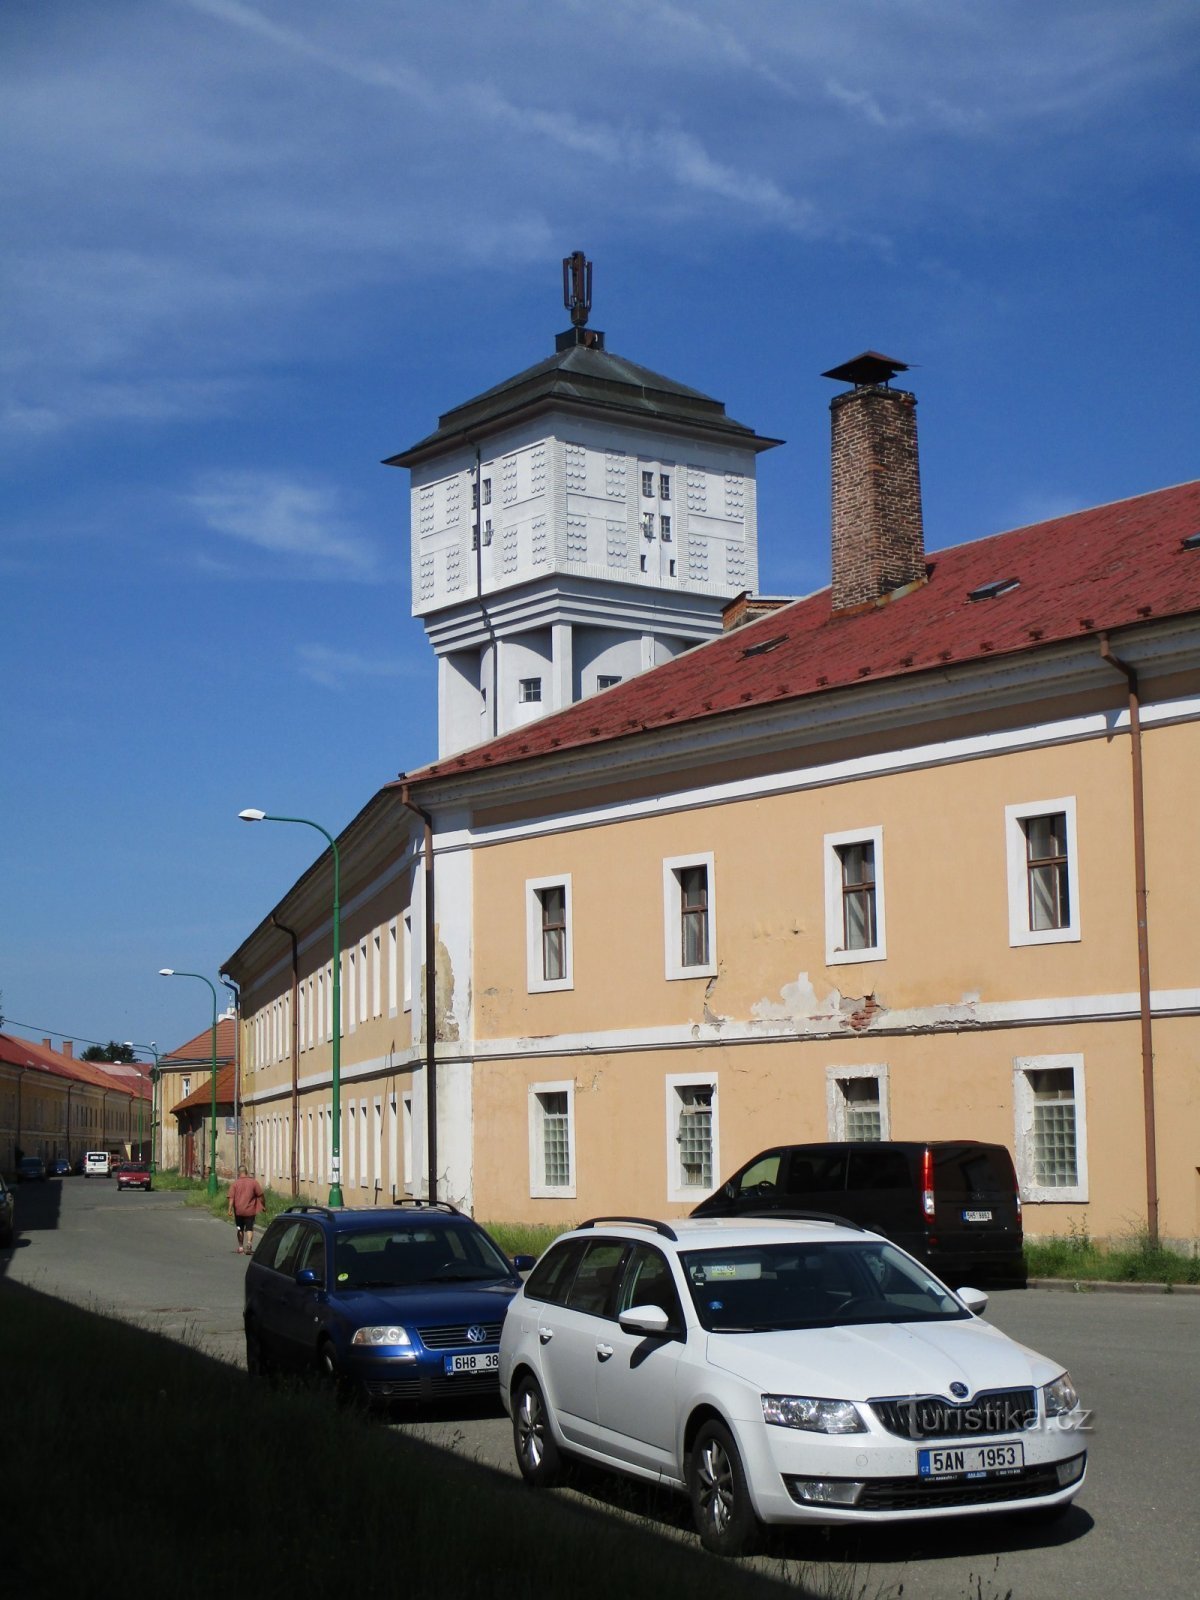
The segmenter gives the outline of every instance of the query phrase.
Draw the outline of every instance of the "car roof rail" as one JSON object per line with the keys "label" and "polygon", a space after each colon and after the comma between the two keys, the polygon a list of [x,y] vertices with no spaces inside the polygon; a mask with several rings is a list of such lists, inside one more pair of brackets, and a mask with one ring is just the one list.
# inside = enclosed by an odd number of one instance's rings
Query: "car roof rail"
{"label": "car roof rail", "polygon": [[298,1203],[286,1206],[284,1214],[314,1213],[332,1217],[335,1213],[332,1208],[325,1205],[310,1203]]}
{"label": "car roof rail", "polygon": [[673,1241],[678,1242],[678,1236],[674,1229],[662,1221],[634,1216],[615,1215],[591,1218],[577,1225],[579,1230],[593,1228],[613,1223],[620,1223],[648,1228]]}
{"label": "car roof rail", "polygon": [[393,1205],[399,1207],[409,1206],[415,1209],[438,1210],[457,1216],[465,1215],[460,1209],[449,1202],[443,1201],[432,1201],[422,1197],[403,1196],[393,1199]]}
{"label": "car roof rail", "polygon": [[817,1221],[848,1228],[855,1231],[866,1232],[873,1231],[861,1224],[841,1216],[820,1211],[803,1209],[767,1207],[740,1209],[734,1213],[726,1214],[712,1220],[727,1220],[732,1222],[748,1217],[760,1220],[778,1219],[785,1220]]}

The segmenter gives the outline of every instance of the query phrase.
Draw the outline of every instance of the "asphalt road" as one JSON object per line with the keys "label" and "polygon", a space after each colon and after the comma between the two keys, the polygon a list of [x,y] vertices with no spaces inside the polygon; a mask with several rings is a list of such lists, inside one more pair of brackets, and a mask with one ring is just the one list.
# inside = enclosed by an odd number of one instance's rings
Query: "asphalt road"
{"label": "asphalt road", "polygon": [[[766,1570],[852,1600],[875,1600],[902,1590],[907,1600],[1058,1600],[1069,1595],[1104,1600],[1141,1596],[1192,1600],[1200,1586],[1200,1484],[1190,1449],[1200,1435],[1200,1296],[1082,1293],[997,1291],[987,1317],[1016,1338],[1064,1362],[1096,1418],[1088,1480],[1067,1519],[1053,1530],[1031,1529],[1007,1518],[983,1518],[841,1533],[771,1533],[760,1563]],[[233,1229],[167,1192],[117,1193],[114,1182],[76,1178],[20,1186],[16,1246],[0,1253],[0,1272],[41,1291],[176,1337],[234,1364],[242,1364],[241,1303],[244,1258],[237,1256]],[[480,1462],[514,1472],[509,1424],[497,1411],[431,1414],[393,1424]],[[671,1536],[690,1539],[686,1507],[671,1496],[586,1471],[565,1492],[648,1522]]]}

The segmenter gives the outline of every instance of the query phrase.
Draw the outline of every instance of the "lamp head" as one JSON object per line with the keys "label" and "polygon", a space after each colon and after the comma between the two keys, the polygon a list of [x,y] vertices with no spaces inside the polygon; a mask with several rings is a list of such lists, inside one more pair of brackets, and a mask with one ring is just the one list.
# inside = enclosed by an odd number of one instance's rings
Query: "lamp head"
{"label": "lamp head", "polygon": [[265,816],[265,812],[259,809],[253,808],[248,808],[239,812],[239,819],[248,822],[255,822],[264,820]]}
{"label": "lamp head", "polygon": [[171,976],[175,975],[174,969],[168,968],[159,969],[159,975],[164,976]]}

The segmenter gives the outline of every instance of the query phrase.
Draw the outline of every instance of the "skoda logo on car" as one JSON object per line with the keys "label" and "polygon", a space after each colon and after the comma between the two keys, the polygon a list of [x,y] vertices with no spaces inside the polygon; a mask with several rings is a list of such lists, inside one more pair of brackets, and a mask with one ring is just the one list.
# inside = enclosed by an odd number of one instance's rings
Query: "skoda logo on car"
{"label": "skoda logo on car", "polygon": [[951,1395],[960,1399],[967,1397],[968,1389],[966,1385],[959,1381],[954,1381],[949,1385]]}

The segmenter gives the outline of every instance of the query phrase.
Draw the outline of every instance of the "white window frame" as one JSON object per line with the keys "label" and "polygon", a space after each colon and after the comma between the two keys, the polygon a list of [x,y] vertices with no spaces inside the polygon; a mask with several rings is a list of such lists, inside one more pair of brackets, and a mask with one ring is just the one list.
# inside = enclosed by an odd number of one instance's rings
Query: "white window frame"
{"label": "white window frame", "polygon": [[[529,993],[543,993],[573,989],[573,915],[571,874],[567,873],[526,880],[527,936],[527,988]],[[543,976],[542,905],[539,892],[551,888],[562,888],[564,892],[564,976],[560,979],[548,979]]]}
{"label": "white window frame", "polygon": [[[528,1090],[528,1116],[530,1197],[535,1198],[576,1198],[576,1145],[575,1134],[574,1079],[532,1083]],[[549,1185],[545,1179],[544,1146],[544,1114],[540,1095],[566,1093],[568,1157],[570,1180],[567,1185]]]}
{"label": "white window frame", "polygon": [[713,1191],[698,1185],[684,1184],[679,1145],[680,1119],[684,1104],[680,1090],[707,1086],[712,1090],[711,1113],[711,1181],[714,1188],[721,1180],[719,1125],[719,1095],[718,1078],[715,1073],[691,1072],[667,1075],[664,1082],[665,1107],[667,1198],[669,1202],[695,1202]]}
{"label": "white window frame", "polygon": [[348,1031],[353,1034],[357,1029],[357,950],[352,947],[345,952],[346,972],[346,980],[343,984],[340,999],[343,1012],[348,1012]]}
{"label": "white window frame", "polygon": [[372,932],[371,964],[372,1002],[371,1015],[377,1019],[383,1015],[383,985],[382,981],[383,967],[382,938],[383,929],[378,927]]}
{"label": "white window frame", "polygon": [[[715,856],[712,851],[663,859],[664,952],[666,979],[672,980],[717,976],[717,924],[715,870]],[[707,871],[708,962],[684,967],[682,959],[682,888],[680,875],[685,868],[704,867]]]}
{"label": "white window frame", "polygon": [[413,950],[412,909],[411,904],[404,912],[402,918],[402,963],[403,985],[403,1010],[411,1012],[413,997]]}
{"label": "white window frame", "polygon": [[[874,825],[824,835],[825,922],[826,964],[831,966],[883,960],[887,957],[884,882],[884,843],[882,826]],[[872,844],[874,856],[875,945],[858,949],[843,948],[844,924],[842,847],[866,843]]]}
{"label": "white window frame", "polygon": [[890,1088],[889,1069],[886,1063],[828,1066],[826,1070],[826,1097],[828,1138],[839,1141],[848,1139],[846,1118],[847,1100],[839,1085],[849,1080],[874,1079],[878,1085],[881,1141],[891,1138],[890,1111]]}
{"label": "white window frame", "polygon": [[413,1195],[415,1188],[414,1133],[413,1098],[412,1090],[402,1092],[400,1097],[401,1113],[401,1125],[402,1185],[405,1193]]}
{"label": "white window frame", "polygon": [[[1014,1151],[1021,1197],[1025,1203],[1088,1203],[1089,1197],[1084,1059],[1081,1053],[1014,1058]],[[1029,1073],[1051,1070],[1070,1070],[1073,1074],[1076,1152],[1076,1185],[1046,1187],[1034,1183],[1033,1134],[1035,1095]]]}
{"label": "white window frame", "polygon": [[398,1008],[399,980],[399,939],[398,920],[393,918],[388,927],[388,950],[387,973],[388,1003],[388,1017],[397,1016]]}
{"label": "white window frame", "polygon": [[[1014,947],[1079,941],[1081,937],[1078,849],[1075,796],[1010,805],[1005,810],[1009,925],[1009,944]],[[1034,930],[1030,925],[1027,835],[1023,823],[1030,818],[1054,814],[1063,813],[1066,818],[1068,891],[1070,915],[1068,923],[1060,928]]]}
{"label": "white window frame", "polygon": [[519,678],[518,682],[518,701],[522,704],[538,704],[543,702],[543,681],[540,677]]}

